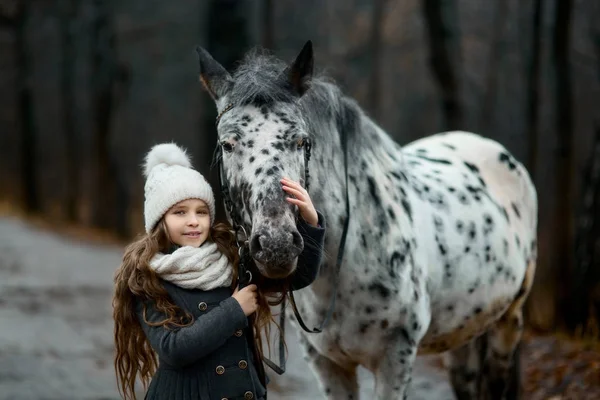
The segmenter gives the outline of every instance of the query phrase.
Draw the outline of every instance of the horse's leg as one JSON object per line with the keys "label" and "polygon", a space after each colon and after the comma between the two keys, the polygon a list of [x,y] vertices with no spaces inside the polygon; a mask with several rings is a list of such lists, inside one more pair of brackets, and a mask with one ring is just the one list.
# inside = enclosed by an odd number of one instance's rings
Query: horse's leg
{"label": "horse's leg", "polygon": [[473,400],[478,399],[480,376],[481,367],[483,362],[483,353],[486,347],[487,335],[483,335],[473,339],[465,345],[457,349],[452,350],[448,352],[448,364],[451,384],[455,395],[458,400]]}
{"label": "horse's leg", "polygon": [[358,381],[356,368],[357,364],[350,364],[342,366],[338,364],[318,353],[315,347],[310,344],[303,333],[299,333],[299,341],[304,351],[304,358],[308,363],[321,386],[321,390],[325,395],[327,399],[340,400],[358,400]]}
{"label": "horse's leg", "polygon": [[418,344],[412,339],[410,339],[407,329],[402,329],[399,335],[395,335],[396,340],[389,343],[386,347],[388,350],[382,358],[375,373],[375,379],[376,383],[375,387],[376,397],[377,400],[401,400],[407,398],[408,388],[412,379],[413,364],[415,360],[417,351]]}
{"label": "horse's leg", "polygon": [[521,339],[523,328],[523,316],[522,309],[532,284],[535,268],[535,262],[531,261],[528,266],[524,281],[518,294],[514,301],[505,313],[488,332],[488,339],[487,352],[482,373],[481,392],[482,398],[491,400],[502,399],[512,400],[520,398],[520,381],[519,370],[520,362],[518,348]]}

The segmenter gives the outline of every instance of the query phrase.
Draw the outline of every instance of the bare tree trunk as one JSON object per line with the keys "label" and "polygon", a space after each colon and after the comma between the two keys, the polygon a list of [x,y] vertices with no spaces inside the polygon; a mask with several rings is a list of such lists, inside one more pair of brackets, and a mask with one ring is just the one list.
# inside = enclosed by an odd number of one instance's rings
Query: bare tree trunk
{"label": "bare tree trunk", "polygon": [[448,130],[464,128],[464,106],[460,94],[460,82],[459,75],[460,67],[458,63],[460,54],[457,9],[456,0],[422,0],[424,16],[426,22],[430,52],[429,63],[440,90],[442,98],[442,107],[445,120],[445,125],[444,129]]}
{"label": "bare tree trunk", "polygon": [[115,185],[116,173],[114,164],[111,158],[109,146],[111,121],[113,110],[113,91],[116,67],[115,40],[111,17],[112,1],[108,4],[102,0],[94,0],[92,31],[92,69],[91,73],[92,83],[92,97],[91,101],[93,112],[93,156],[95,164],[94,169],[94,187],[95,195],[92,201],[93,205],[93,224],[98,228],[111,229],[116,226],[115,216],[116,210],[116,190]]}
{"label": "bare tree trunk", "polygon": [[262,23],[263,29],[262,42],[262,46],[273,51],[275,46],[274,29],[274,2],[271,0],[264,0],[263,7],[263,19]]}
{"label": "bare tree trunk", "polygon": [[493,35],[490,53],[487,68],[486,90],[483,101],[479,124],[480,129],[484,132],[488,132],[493,123],[493,112],[497,95],[497,91],[498,73],[500,69],[501,59],[504,49],[502,45],[504,29],[508,12],[509,4],[508,0],[496,0],[496,6],[493,29]]}
{"label": "bare tree trunk", "polygon": [[528,94],[527,105],[527,126],[529,150],[528,159],[528,169],[531,176],[535,178],[535,173],[537,162],[537,158],[539,127],[538,119],[539,117],[539,100],[541,53],[541,23],[543,12],[543,0],[534,0],[531,57],[527,72],[528,80],[528,86],[527,90]]}
{"label": "bare tree trunk", "polygon": [[595,138],[589,163],[584,172],[581,197],[582,201],[578,218],[575,245],[575,262],[573,274],[573,283],[570,294],[570,312],[566,313],[568,327],[573,330],[585,326],[589,316],[590,293],[598,282],[597,272],[600,268],[600,259],[595,258],[595,250],[600,244],[600,126],[596,130]]}
{"label": "bare tree trunk", "polygon": [[370,39],[371,61],[371,66],[368,99],[368,106],[371,111],[372,117],[376,120],[380,119],[381,111],[381,96],[380,92],[381,86],[381,76],[382,72],[381,67],[383,41],[382,36],[382,32],[383,16],[386,5],[386,0],[374,0],[373,5]]}
{"label": "bare tree trunk", "polygon": [[17,62],[17,76],[16,80],[19,127],[22,139],[21,150],[21,167],[23,183],[23,199],[26,212],[35,213],[42,211],[37,184],[37,173],[38,161],[36,144],[37,134],[34,111],[30,53],[27,41],[27,26],[30,14],[30,0],[19,0],[15,21],[15,50]]}
{"label": "bare tree trunk", "polygon": [[79,174],[80,164],[78,155],[79,145],[79,133],[77,130],[75,118],[76,114],[76,107],[74,85],[74,60],[75,56],[74,39],[74,22],[77,15],[78,4],[78,0],[61,0],[60,5],[60,32],[62,52],[61,85],[63,109],[63,126],[65,130],[66,142],[66,153],[67,189],[65,208],[67,219],[72,222],[76,222],[78,218],[78,204],[80,187],[79,182]]}
{"label": "bare tree trunk", "polygon": [[[592,147],[591,155],[585,169],[582,181],[581,202],[576,228],[575,247],[575,261],[573,275],[573,284],[570,290],[569,312],[565,314],[568,328],[574,331],[585,329],[588,321],[595,318],[596,323],[600,322],[600,300],[598,290],[600,286],[600,126],[597,126]],[[592,35],[598,64],[598,78],[600,81],[600,30]],[[597,315],[593,315],[589,305],[595,305]]]}
{"label": "bare tree trunk", "polygon": [[573,0],[557,0],[555,14],[555,24],[553,36],[553,50],[555,89],[556,123],[558,139],[557,169],[556,180],[556,194],[557,204],[555,217],[556,225],[561,229],[557,232],[555,245],[557,260],[560,267],[558,278],[563,284],[557,288],[561,291],[556,298],[558,302],[555,306],[559,309],[560,305],[565,303],[566,295],[564,288],[568,287],[569,279],[573,263],[573,198],[572,181],[574,177],[573,140],[573,124],[572,101],[571,72],[569,57]]}

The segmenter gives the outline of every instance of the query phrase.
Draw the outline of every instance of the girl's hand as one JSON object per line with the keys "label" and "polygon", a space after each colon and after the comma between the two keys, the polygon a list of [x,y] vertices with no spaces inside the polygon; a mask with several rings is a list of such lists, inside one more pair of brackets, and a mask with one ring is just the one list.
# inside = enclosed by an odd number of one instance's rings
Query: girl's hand
{"label": "girl's hand", "polygon": [[240,290],[236,287],[234,292],[232,296],[238,301],[245,315],[248,316],[255,312],[258,308],[257,297],[257,287],[254,283],[247,286]]}
{"label": "girl's hand", "polygon": [[309,224],[316,227],[318,223],[318,215],[307,191],[298,183],[284,177],[280,182],[283,184],[282,189],[287,193],[294,197],[286,197],[287,201],[297,206],[303,219]]}

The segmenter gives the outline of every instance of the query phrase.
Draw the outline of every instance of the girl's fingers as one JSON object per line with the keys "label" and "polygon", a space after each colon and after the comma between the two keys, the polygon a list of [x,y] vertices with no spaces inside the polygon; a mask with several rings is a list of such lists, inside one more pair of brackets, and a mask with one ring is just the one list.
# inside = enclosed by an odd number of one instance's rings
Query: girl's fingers
{"label": "girl's fingers", "polygon": [[306,204],[305,202],[301,200],[288,197],[289,198],[286,198],[287,201],[298,206],[298,207],[302,208],[307,205]]}
{"label": "girl's fingers", "polygon": [[285,178],[284,177],[281,181],[282,183],[286,185],[294,188],[300,191],[305,191],[305,190],[298,182]]}
{"label": "girl's fingers", "polygon": [[304,199],[304,193],[303,193],[297,189],[287,186],[283,186],[283,190],[284,190],[289,193],[293,194],[296,198],[299,198]]}

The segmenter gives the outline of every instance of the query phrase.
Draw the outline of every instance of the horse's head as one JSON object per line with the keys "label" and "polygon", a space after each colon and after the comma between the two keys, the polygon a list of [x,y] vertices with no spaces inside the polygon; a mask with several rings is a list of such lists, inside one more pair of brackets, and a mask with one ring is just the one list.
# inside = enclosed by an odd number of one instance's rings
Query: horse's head
{"label": "horse's head", "polygon": [[219,113],[217,120],[218,142],[220,149],[223,174],[238,222],[244,226],[249,236],[250,252],[262,274],[270,278],[284,278],[295,270],[298,256],[303,249],[303,240],[296,227],[297,208],[284,200],[287,195],[282,189],[280,178],[285,177],[304,183],[305,178],[305,157],[309,141],[308,132],[298,102],[307,89],[313,68],[312,44],[308,42],[291,66],[264,55],[250,53],[234,74],[229,74],[204,48],[198,47],[200,67],[200,80],[215,102]]}

